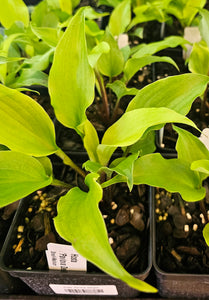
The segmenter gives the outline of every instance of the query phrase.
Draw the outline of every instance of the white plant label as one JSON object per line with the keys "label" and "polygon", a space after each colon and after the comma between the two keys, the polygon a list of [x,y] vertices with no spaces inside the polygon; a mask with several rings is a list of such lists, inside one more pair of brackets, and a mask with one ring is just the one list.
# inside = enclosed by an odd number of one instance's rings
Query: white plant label
{"label": "white plant label", "polygon": [[50,288],[57,294],[74,295],[102,295],[100,296],[109,295],[118,295],[118,293],[117,289],[115,285],[71,285],[53,284],[49,284]]}
{"label": "white plant label", "polygon": [[[200,32],[198,27],[194,26],[195,27],[185,27],[184,32],[184,39],[185,39],[191,43],[199,42],[201,39],[201,37]],[[186,44],[187,51],[183,50],[183,56],[184,60],[188,59],[190,55],[192,49],[192,45]]]}
{"label": "white plant label", "polygon": [[209,128],[204,128],[206,129],[203,129],[200,137],[199,138],[204,145],[205,145],[208,150],[209,150]]}
{"label": "white plant label", "polygon": [[83,257],[70,245],[66,245],[53,243],[49,243],[47,246],[46,255],[48,263],[48,266],[50,270],[57,270],[76,271],[86,271],[87,269],[87,260]]}
{"label": "white plant label", "polygon": [[118,43],[119,49],[120,49],[128,45],[129,44],[128,41],[129,43],[128,36],[127,34],[120,34],[118,37]]}

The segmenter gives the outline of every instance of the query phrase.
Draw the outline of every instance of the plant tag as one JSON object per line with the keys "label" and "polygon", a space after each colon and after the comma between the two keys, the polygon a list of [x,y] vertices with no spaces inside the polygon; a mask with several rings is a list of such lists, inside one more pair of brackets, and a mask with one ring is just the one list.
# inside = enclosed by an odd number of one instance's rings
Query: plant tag
{"label": "plant tag", "polygon": [[118,43],[119,49],[120,49],[128,45],[128,40],[129,42],[128,35],[126,34],[120,34],[118,37]]}
{"label": "plant tag", "polygon": [[76,295],[118,295],[118,293],[117,289],[115,285],[71,285],[53,284],[49,284],[50,288],[57,294]]}
{"label": "plant tag", "polygon": [[87,269],[87,260],[83,257],[70,245],[66,245],[53,243],[49,243],[47,246],[48,250],[46,250],[46,255],[48,263],[48,266],[50,270],[57,270],[76,271],[86,271]]}
{"label": "plant tag", "polygon": [[203,129],[200,137],[199,138],[204,145],[205,145],[208,150],[209,150],[209,128],[204,128],[206,129]]}
{"label": "plant tag", "polygon": [[[201,37],[200,32],[198,27],[194,26],[195,27],[185,27],[184,32],[184,39],[185,39],[191,43],[199,42],[201,39]],[[183,56],[184,60],[188,59],[190,55],[193,45],[186,44],[187,51],[183,50]]]}

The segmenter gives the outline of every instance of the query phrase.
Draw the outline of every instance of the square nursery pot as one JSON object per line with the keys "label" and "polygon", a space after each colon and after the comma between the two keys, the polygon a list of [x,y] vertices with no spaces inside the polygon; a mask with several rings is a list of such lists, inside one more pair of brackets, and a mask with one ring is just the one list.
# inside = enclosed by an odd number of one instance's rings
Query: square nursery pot
{"label": "square nursery pot", "polygon": [[[19,278],[15,278],[9,274],[9,273],[2,270],[0,270],[0,294],[17,294],[22,293],[23,290],[27,291],[27,293],[31,292],[27,285],[22,282]],[[2,247],[5,239],[17,208],[19,203],[19,201],[16,202],[11,204],[4,207],[0,209],[0,250]]]}
{"label": "square nursery pot", "polygon": [[[56,214],[56,208],[52,214],[52,203],[43,208],[43,202],[40,198],[48,193],[53,193],[50,186],[21,200],[20,204],[13,221],[2,249],[1,255],[0,268],[15,277],[20,279],[30,287],[36,294],[45,295],[53,295],[57,294],[68,295],[75,295],[90,296],[88,295],[123,297],[136,297],[141,293],[129,287],[123,282],[103,273],[87,261],[87,271],[83,271],[49,270],[45,252],[48,242],[52,242],[60,244],[67,244],[56,232],[53,226],[52,216]],[[148,277],[152,264],[152,250],[150,220],[151,218],[151,196],[146,185],[133,190],[129,196],[130,204],[126,205],[117,203],[118,199],[114,198],[114,202],[111,203],[112,207],[112,214],[108,216],[103,215],[106,223],[108,219],[114,220],[108,229],[110,242],[117,253],[120,256],[128,271],[135,275],[139,279],[144,280]],[[128,209],[136,209],[136,205],[141,214],[143,211],[144,230],[140,231],[132,226],[129,219],[124,225],[124,213],[126,217]],[[128,241],[129,248],[128,249],[130,256],[129,261],[127,261],[127,255],[120,246]],[[46,234],[46,227],[42,227],[45,221],[45,216],[47,216],[51,229],[48,231],[49,235]],[[42,216],[35,223],[34,218],[36,219],[41,208]],[[124,191],[119,189],[119,194],[124,196]],[[136,194],[139,196],[136,200]],[[135,245],[134,251],[132,246]],[[27,249],[25,254],[24,249]],[[18,258],[21,261],[17,262]]]}
{"label": "square nursery pot", "polygon": [[[154,212],[153,237],[153,264],[156,276],[157,286],[160,296],[171,298],[180,298],[184,299],[188,298],[199,299],[203,298],[208,300],[209,296],[209,248],[206,244],[202,235],[202,230],[205,223],[204,215],[199,206],[203,206],[198,202],[186,202],[182,200],[178,194],[174,194],[168,193],[162,189],[157,189],[151,188],[151,192],[154,200],[153,207]],[[204,204],[205,210],[209,212],[209,207],[208,196]]]}

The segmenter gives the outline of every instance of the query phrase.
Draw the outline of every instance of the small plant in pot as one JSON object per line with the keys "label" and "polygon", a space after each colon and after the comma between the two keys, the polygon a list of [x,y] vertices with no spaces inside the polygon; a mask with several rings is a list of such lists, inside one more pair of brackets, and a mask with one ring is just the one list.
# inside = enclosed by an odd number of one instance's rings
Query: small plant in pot
{"label": "small plant in pot", "polygon": [[[0,164],[1,206],[11,203],[43,187],[50,185],[60,185],[70,190],[58,200],[57,215],[54,220],[55,227],[59,235],[72,244],[77,251],[88,260],[110,275],[123,281],[136,290],[146,292],[156,292],[155,288],[129,274],[117,260],[109,243],[104,221],[98,206],[104,197],[106,188],[124,181],[130,190],[136,185],[144,183],[163,187],[169,190],[189,195],[198,201],[203,193],[203,189],[195,184],[196,173],[192,171],[184,159],[165,160],[159,153],[153,153],[153,144],[149,145],[149,134],[168,122],[183,123],[196,127],[192,121],[164,105],[159,105],[155,107],[154,103],[166,98],[171,102],[181,103],[181,99],[186,99],[187,107],[196,96],[202,93],[209,80],[207,76],[192,74],[181,75],[154,83],[139,91],[122,116],[106,130],[100,143],[97,132],[91,122],[86,118],[86,110],[92,103],[94,99],[95,79],[94,70],[89,63],[85,35],[85,9],[80,9],[71,21],[56,49],[53,63],[49,77],[49,91],[57,119],[65,126],[74,129],[81,137],[89,158],[84,164],[83,169],[74,163],[71,158],[58,147],[55,140],[55,132],[53,123],[41,106],[35,102],[29,97],[2,85],[0,87],[0,143],[8,147],[7,151],[0,151]],[[53,154],[62,159],[63,163],[75,170],[85,181],[88,190],[84,190],[77,186],[73,187],[66,183],[56,179],[53,174],[52,161],[47,157]],[[168,168],[178,174],[178,178],[167,181],[166,173]],[[177,88],[182,81],[187,83],[181,96]],[[121,155],[114,159],[113,154],[119,146],[122,150]],[[69,58],[64,55],[66,48],[71,49],[75,47]],[[186,177],[188,181],[180,181],[181,177]],[[140,103],[150,98],[150,103]],[[150,167],[154,167],[154,172],[150,172]],[[162,95],[158,94],[162,89]]]}

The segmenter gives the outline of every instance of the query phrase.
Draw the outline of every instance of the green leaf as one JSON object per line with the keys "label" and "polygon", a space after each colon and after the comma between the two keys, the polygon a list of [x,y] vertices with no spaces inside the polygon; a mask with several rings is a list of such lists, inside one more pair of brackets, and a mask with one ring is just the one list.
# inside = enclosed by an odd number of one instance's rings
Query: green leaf
{"label": "green leaf", "polygon": [[146,55],[151,55],[164,49],[169,48],[174,48],[180,45],[182,46],[187,43],[188,45],[188,41],[186,41],[183,37],[177,36],[170,36],[161,41],[147,44],[141,44],[138,46],[132,48],[132,53],[134,58],[139,58]]}
{"label": "green leaf", "polygon": [[156,134],[154,130],[151,130],[144,134],[141,139],[131,146],[129,148],[129,152],[131,153],[135,153],[139,151],[140,155],[140,156],[155,152],[156,148],[156,141],[155,143],[156,138]]}
{"label": "green leaf", "polygon": [[95,67],[98,60],[103,53],[108,53],[110,49],[109,44],[105,42],[102,42],[100,43],[93,48],[88,57],[89,61],[89,62],[93,69]]}
{"label": "green leaf", "polygon": [[135,161],[134,170],[133,177],[134,175],[134,184],[147,184],[153,186],[160,187],[165,189],[172,193],[179,192],[184,200],[189,201],[197,201],[203,199],[205,195],[205,190],[202,186],[198,175],[190,169],[190,164],[180,159],[166,159],[162,157],[158,152],[154,154],[149,154],[141,157]]}
{"label": "green leaf", "polygon": [[40,55],[36,55],[30,58],[25,59],[23,63],[22,67],[28,67],[33,69],[34,70],[44,71],[48,68],[51,61],[51,58],[53,54],[54,50],[55,49],[50,49],[50,50],[45,52],[44,54]]}
{"label": "green leaf", "polygon": [[185,1],[179,0],[172,0],[169,4],[168,8],[167,9],[167,13],[169,13],[173,15],[179,20],[183,27],[190,26],[194,19],[196,14],[198,13],[198,10],[204,6],[206,2],[206,0],[189,0]]}
{"label": "green leaf", "polygon": [[122,280],[132,287],[139,290],[147,292],[156,292],[156,289],[143,282],[133,277],[125,271],[115,256],[113,251],[109,243],[106,229],[104,221],[98,207],[98,203],[102,198],[102,188],[96,181],[98,174],[88,174],[85,181],[90,191],[87,193],[81,190],[77,187],[72,189],[63,197],[61,197],[58,203],[58,215],[54,220],[55,226],[58,233],[65,239],[70,242],[77,251],[89,261],[96,265],[102,270],[112,276]]}
{"label": "green leaf", "polygon": [[205,9],[200,9],[199,12],[201,16],[201,18],[199,24],[199,28],[202,39],[206,42],[208,47],[209,47],[209,11]]}
{"label": "green leaf", "polygon": [[85,112],[88,106],[93,102],[94,98],[95,77],[92,69],[88,61],[86,42],[85,35],[84,11],[81,8],[71,20],[69,26],[63,35],[56,48],[52,65],[49,76],[49,91],[51,98],[51,102],[54,108],[57,119],[65,126],[75,129],[86,120],[86,116]]}
{"label": "green leaf", "polygon": [[205,145],[195,136],[191,133],[187,131],[176,126],[173,126],[174,130],[178,133],[178,138],[176,146],[176,149],[178,154],[178,158],[182,159],[190,163],[191,163],[196,160],[203,159],[208,159],[209,161],[209,152]]}
{"label": "green leaf", "polygon": [[206,88],[209,81],[209,77],[204,75],[196,74],[183,74],[169,77],[162,79],[150,84],[139,91],[137,95],[132,100],[129,104],[127,111],[130,111],[134,109],[145,107],[166,107],[174,110],[179,113],[186,115],[189,111],[193,102],[197,97],[202,95]]}
{"label": "green leaf", "polygon": [[59,39],[59,33],[57,28],[41,27],[36,27],[35,25],[31,25],[31,28],[33,32],[37,37],[45,42],[48,46],[52,47],[56,47],[58,43]]}
{"label": "green leaf", "polygon": [[[4,57],[8,57],[9,55],[9,51],[11,47],[12,43],[18,40],[18,38],[25,37],[24,34],[20,33],[21,34],[17,33],[18,34],[13,34],[9,36],[5,39],[3,43],[0,51],[0,55]],[[6,83],[5,82],[8,70],[7,65],[8,64],[2,64],[4,65],[0,65],[0,80],[2,83]]]}
{"label": "green leaf", "polygon": [[47,114],[39,104],[29,97],[16,90],[11,89],[0,84],[0,143],[8,147],[12,150],[35,156],[47,156],[57,151],[58,147],[55,142],[55,135],[53,123]]}
{"label": "green leaf", "polygon": [[110,47],[110,51],[108,53],[102,54],[98,61],[97,65],[98,69],[102,74],[111,78],[118,75],[123,71],[124,63],[124,59],[123,55],[118,46],[117,42],[107,29],[103,39],[103,41],[104,41],[108,43]]}
{"label": "green leaf", "polygon": [[196,171],[202,173],[204,173],[203,178],[204,179],[208,177],[209,173],[209,160],[207,159],[208,160],[204,159],[202,159],[200,160],[194,161],[191,165],[191,170]]}
{"label": "green leaf", "polygon": [[203,236],[207,245],[209,246],[209,223],[208,223],[204,226],[203,231]]}
{"label": "green leaf", "polygon": [[[191,164],[195,161],[205,159],[209,159],[209,151],[201,141],[191,133],[175,126],[173,126],[173,127],[178,134],[178,139],[176,145],[176,149],[178,154],[178,158],[179,158]],[[201,181],[205,179],[207,177],[202,171],[199,175]]]}
{"label": "green leaf", "polygon": [[108,24],[110,32],[111,32],[112,36],[118,36],[123,33],[125,32],[126,28],[129,24],[131,20],[131,1],[129,0],[125,0],[115,7],[115,8],[112,12],[109,19],[109,24]]}
{"label": "green leaf", "polygon": [[[52,173],[46,170],[42,164],[36,159],[30,156],[21,153],[10,151],[0,151],[0,191],[1,189],[0,198],[0,205],[1,207],[20,199],[37,190],[51,184],[52,180]],[[46,163],[49,164],[49,162]]]}
{"label": "green leaf", "polygon": [[187,118],[179,114],[172,110],[168,109],[164,107],[158,108],[145,108],[137,109],[124,113],[121,118],[108,128],[103,137],[102,141],[102,145],[98,145],[97,152],[99,157],[100,163],[106,165],[115,149],[118,147],[123,147],[132,145],[138,141],[148,129],[153,130],[152,126],[159,125],[164,125],[164,123],[172,123],[170,122],[183,123],[191,126],[196,127],[193,122]]}
{"label": "green leaf", "polygon": [[107,130],[104,135],[102,140],[102,144],[109,145],[117,147],[120,146],[122,147],[131,145],[139,140],[142,136],[146,130],[155,125],[162,124],[169,122],[182,123],[192,126],[196,129],[196,125],[192,121],[170,109],[163,107],[157,108],[145,108],[137,109],[124,113],[121,118],[117,121],[110,127]]}
{"label": "green leaf", "polygon": [[145,66],[152,63],[157,62],[164,62],[169,63],[173,65],[178,69],[178,67],[175,62],[174,60],[169,57],[151,56],[143,56],[145,57],[137,58],[130,58],[126,63],[124,69],[124,74],[123,78],[126,83],[133,77],[135,73]]}
{"label": "green leaf", "polygon": [[52,8],[49,7],[49,2],[47,1],[42,1],[36,5],[35,6],[33,12],[32,10],[31,19],[31,24],[32,22],[33,26],[40,27],[46,27],[56,28],[58,27],[59,19],[58,17],[52,9]]}
{"label": "green leaf", "polygon": [[128,26],[128,30],[129,30],[135,26],[135,25],[150,21],[154,20],[158,20],[160,22],[165,22],[168,18],[168,17],[161,7],[156,7],[158,6],[153,5],[148,2],[147,4],[142,5],[138,6],[134,9],[134,13],[135,15],[132,19],[130,25]]}
{"label": "green leaf", "polygon": [[105,86],[111,88],[116,95],[118,100],[122,98],[123,96],[130,95],[135,95],[137,94],[139,90],[135,88],[127,88],[124,82],[123,82],[119,80],[115,80],[113,83],[109,83]]}
{"label": "green leaf", "polygon": [[25,27],[27,27],[29,23],[29,14],[28,9],[23,0],[15,0],[11,1],[5,0],[1,0],[0,19],[1,24],[6,28],[10,28],[15,21],[20,21],[24,23]]}
{"label": "green leaf", "polygon": [[32,69],[27,69],[23,68],[20,73],[20,76],[16,77],[14,77],[12,81],[10,77],[7,78],[6,83],[7,86],[16,89],[25,86],[41,85],[42,86],[48,87],[48,75],[45,73],[41,71]]}
{"label": "green leaf", "polygon": [[200,42],[202,43],[194,43],[192,49],[191,53],[188,60],[188,67],[191,72],[194,73],[200,74],[207,75],[209,74],[209,49],[206,43]]}
{"label": "green leaf", "polygon": [[123,176],[127,178],[127,184],[129,188],[130,192],[132,190],[133,186],[133,173],[134,163],[135,161],[138,157],[138,153],[136,153],[129,155],[130,156],[123,158],[121,161],[121,158],[114,160],[110,166],[110,170],[114,171],[118,174]]}

